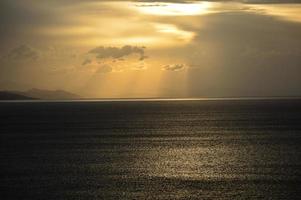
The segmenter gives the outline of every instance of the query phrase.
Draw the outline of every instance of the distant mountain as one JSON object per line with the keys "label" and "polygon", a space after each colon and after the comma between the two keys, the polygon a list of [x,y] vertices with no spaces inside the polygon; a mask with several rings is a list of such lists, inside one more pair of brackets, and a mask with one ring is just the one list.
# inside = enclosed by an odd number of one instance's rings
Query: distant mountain
{"label": "distant mountain", "polygon": [[64,99],[62,100],[71,99],[78,99],[82,98],[78,95],[62,90],[43,90],[34,88],[27,91],[22,92],[20,91],[0,91],[0,100],[27,100],[32,99],[51,100],[59,100]]}
{"label": "distant mountain", "polygon": [[77,99],[81,98],[79,95],[75,94],[62,90],[43,90],[34,88],[22,93],[25,95],[33,98],[53,100],[56,99]]}
{"label": "distant mountain", "polygon": [[32,100],[36,98],[34,98],[23,95],[8,91],[0,91],[0,100]]}

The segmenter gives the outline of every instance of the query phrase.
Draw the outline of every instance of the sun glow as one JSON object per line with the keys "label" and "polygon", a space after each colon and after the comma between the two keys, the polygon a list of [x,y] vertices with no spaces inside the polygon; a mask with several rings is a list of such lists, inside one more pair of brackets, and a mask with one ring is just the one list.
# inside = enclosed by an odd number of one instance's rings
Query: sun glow
{"label": "sun glow", "polygon": [[202,2],[200,3],[148,3],[134,4],[134,5],[138,10],[140,12],[144,14],[170,16],[184,16],[199,15],[208,13],[209,8],[211,7],[211,3],[209,2]]}
{"label": "sun glow", "polygon": [[174,25],[170,24],[162,24],[157,23],[155,26],[157,30],[157,32],[163,34],[167,34],[173,36],[179,40],[185,41],[188,42],[193,38],[195,34],[192,32],[187,31],[179,29],[179,28]]}
{"label": "sun glow", "polygon": [[301,16],[300,12],[301,8],[301,5],[297,4],[283,4],[285,5],[272,4],[264,5],[257,4],[253,5],[249,5],[250,9],[251,8],[253,9],[251,11],[263,14],[274,16],[278,17],[278,18],[290,21],[297,22],[301,22]]}

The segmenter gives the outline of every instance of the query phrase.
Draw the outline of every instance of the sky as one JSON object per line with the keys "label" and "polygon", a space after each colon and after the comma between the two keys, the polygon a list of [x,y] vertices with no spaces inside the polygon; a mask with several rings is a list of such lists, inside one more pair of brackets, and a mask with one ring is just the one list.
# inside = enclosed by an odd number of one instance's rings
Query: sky
{"label": "sky", "polygon": [[137,98],[160,97],[164,98],[228,97],[301,96],[301,0],[247,0],[227,1],[143,0],[139,1],[63,0],[0,0],[0,90],[27,90],[33,88],[52,90],[64,90],[75,93],[87,98]]}

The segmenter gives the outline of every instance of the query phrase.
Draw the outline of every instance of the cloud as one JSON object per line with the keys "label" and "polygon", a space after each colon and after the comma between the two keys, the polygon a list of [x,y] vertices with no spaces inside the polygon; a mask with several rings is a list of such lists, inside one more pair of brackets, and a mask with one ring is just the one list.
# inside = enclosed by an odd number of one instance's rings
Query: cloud
{"label": "cloud", "polygon": [[170,71],[179,71],[183,70],[186,66],[183,64],[170,64],[172,65],[167,65],[163,67],[163,70]]}
{"label": "cloud", "polygon": [[100,67],[96,72],[97,74],[102,73],[109,73],[113,71],[113,68],[110,66],[108,65],[104,65]]}
{"label": "cloud", "polygon": [[138,0],[138,2],[152,2],[156,3],[160,2],[167,3],[183,3],[200,2],[204,1],[211,2],[239,2],[244,3],[265,4],[282,3],[301,3],[301,0],[191,0],[193,1],[189,0]]}
{"label": "cloud", "polygon": [[116,47],[102,47],[104,46],[98,47],[89,51],[90,54],[95,54],[96,56],[96,58],[101,59],[111,58],[116,59],[120,59],[127,56],[134,54],[138,54],[140,56],[139,60],[144,60],[146,57],[144,51],[144,47],[140,47],[127,45],[120,48]]}
{"label": "cloud", "polygon": [[87,58],[87,59],[84,60],[82,64],[84,66],[92,63],[92,60]]}
{"label": "cloud", "polygon": [[260,4],[263,3],[261,4],[266,4],[281,3],[301,3],[301,0],[238,0],[239,2],[248,3],[253,3],[258,4],[256,3]]}
{"label": "cloud", "polygon": [[143,62],[140,62],[134,65],[133,66],[131,69],[131,70],[140,71],[147,70],[148,68],[147,64]]}
{"label": "cloud", "polygon": [[40,52],[36,50],[29,46],[25,45],[21,45],[21,46],[15,48],[11,50],[7,56],[8,59],[16,61],[31,60],[35,60],[39,58],[40,54]]}
{"label": "cloud", "polygon": [[149,58],[149,56],[142,55],[139,59],[141,61],[142,61]]}
{"label": "cloud", "polygon": [[301,24],[251,12],[234,12],[232,13],[221,13],[205,16],[200,19],[204,26],[201,30],[196,30],[196,36],[191,46],[182,49],[171,55],[177,58],[185,57],[184,62],[189,64],[189,70],[187,70],[187,94],[190,96],[279,96],[300,95],[301,75],[300,63],[301,43],[300,39],[301,29],[300,25]]}

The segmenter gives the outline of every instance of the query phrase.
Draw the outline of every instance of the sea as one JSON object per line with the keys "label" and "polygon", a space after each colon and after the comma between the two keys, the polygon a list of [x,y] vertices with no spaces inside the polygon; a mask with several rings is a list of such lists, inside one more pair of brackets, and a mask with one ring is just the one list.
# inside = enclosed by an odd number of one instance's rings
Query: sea
{"label": "sea", "polygon": [[287,200],[300,199],[301,189],[301,99],[218,99],[138,100],[74,101],[10,101],[0,102],[0,200],[92,200],[100,199],[109,200],[113,199],[132,200],[206,199],[230,200],[237,199],[276,199]]}

